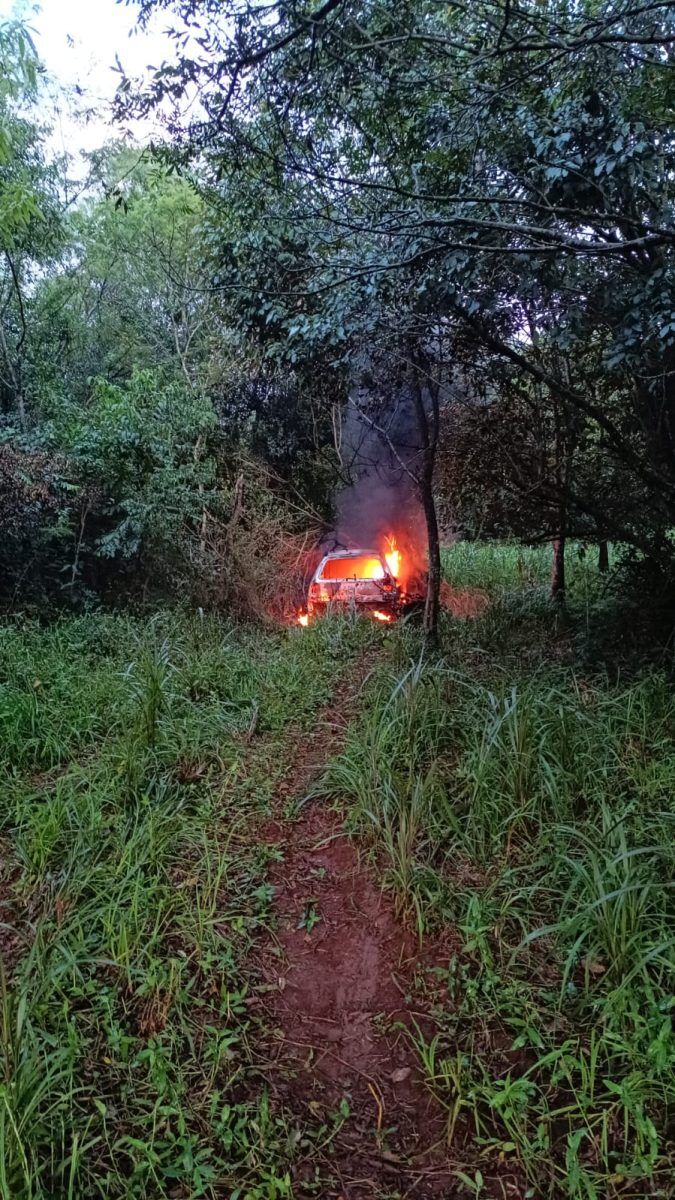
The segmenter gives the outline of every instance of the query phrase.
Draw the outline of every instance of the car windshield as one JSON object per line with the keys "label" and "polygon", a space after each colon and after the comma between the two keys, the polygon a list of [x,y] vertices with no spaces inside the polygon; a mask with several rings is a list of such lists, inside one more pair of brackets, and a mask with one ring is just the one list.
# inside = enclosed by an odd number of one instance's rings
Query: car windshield
{"label": "car windshield", "polygon": [[351,557],[328,559],[324,564],[321,573],[321,580],[338,580],[355,579],[378,580],[385,578],[385,572],[382,562],[377,556],[365,554]]}

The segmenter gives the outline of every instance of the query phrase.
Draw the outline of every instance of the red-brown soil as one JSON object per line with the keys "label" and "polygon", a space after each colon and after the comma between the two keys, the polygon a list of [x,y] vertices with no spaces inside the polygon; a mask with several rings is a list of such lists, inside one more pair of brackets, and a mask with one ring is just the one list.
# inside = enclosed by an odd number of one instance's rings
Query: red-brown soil
{"label": "red-brown soil", "polygon": [[0,839],[0,964],[7,978],[11,978],[13,970],[24,947],[22,936],[19,906],[14,896],[14,887],[19,873],[6,844]]}
{"label": "red-brown soil", "polygon": [[[316,1192],[317,1147],[309,1145],[306,1163],[297,1162],[293,1181],[297,1197],[316,1195],[353,1200],[369,1197],[450,1197],[460,1194],[444,1153],[446,1117],[420,1078],[410,1038],[416,1022],[429,1034],[428,1000],[414,997],[419,988],[416,978],[430,962],[445,963],[457,948],[453,941],[425,949],[423,962],[416,937],[397,917],[392,897],[381,890],[376,870],[361,862],[355,844],[342,832],[343,816],[320,802],[308,801],[296,822],[278,818],[265,829],[265,838],[279,845],[284,859],[272,868],[278,943],[267,948],[263,958],[266,1019],[272,1030],[272,1064],[266,1073],[278,1101],[301,1121],[317,1118],[330,1129],[341,1105],[350,1117],[321,1153],[323,1184]],[[353,718],[358,681],[341,692],[339,706],[323,712],[317,730],[299,751],[283,790],[286,795],[301,800],[330,754],[338,750],[348,713]]]}

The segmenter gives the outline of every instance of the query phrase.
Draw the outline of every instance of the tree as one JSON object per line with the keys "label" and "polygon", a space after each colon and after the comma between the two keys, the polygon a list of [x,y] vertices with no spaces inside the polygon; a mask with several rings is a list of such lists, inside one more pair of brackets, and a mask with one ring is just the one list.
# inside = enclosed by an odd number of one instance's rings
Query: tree
{"label": "tree", "polygon": [[[158,7],[177,11],[176,37],[189,20],[198,54],[183,53],[152,80],[140,108],[199,89],[200,118],[185,127],[177,105],[170,120],[184,157],[191,147],[203,156],[216,183],[228,178],[264,189],[271,235],[288,243],[282,308],[330,312],[337,295],[353,323],[364,293],[406,295],[419,326],[428,315],[424,347],[440,310],[447,338],[464,345],[507,387],[537,388],[551,404],[575,412],[601,446],[607,475],[630,480],[634,516],[625,524],[624,535],[664,568],[673,560],[668,531],[675,518],[675,296],[672,173],[666,168],[671,149],[675,18],[671,4],[547,3],[533,7],[497,0],[474,3],[386,0],[364,5],[345,0],[259,5],[236,0],[215,7],[200,0],[142,0],[141,20]],[[253,303],[275,307],[283,289],[257,287],[244,275],[238,283]],[[584,350],[591,343],[597,358],[589,393]]]}
{"label": "tree", "polygon": [[60,234],[60,214],[56,191],[56,171],[45,162],[42,147],[42,131],[20,112],[37,98],[38,62],[32,42],[20,23],[0,25],[0,250],[2,254],[0,269],[0,404],[2,412],[17,418],[21,430],[26,431],[26,372],[29,335],[29,294],[37,278],[58,247]]}
{"label": "tree", "polygon": [[113,143],[91,157],[88,192],[66,217],[67,253],[36,289],[33,309],[45,360],[59,365],[43,382],[61,394],[85,398],[91,378],[100,375],[123,383],[136,368],[170,370],[191,386],[203,382],[209,370],[210,331],[209,318],[212,308],[205,290],[201,244],[203,205],[188,181],[168,174],[136,149]]}
{"label": "tree", "polygon": [[[109,577],[168,585],[194,578],[212,599],[231,565],[230,503],[236,511],[241,471],[256,479],[245,497],[249,519],[274,507],[274,494],[289,493],[283,513],[323,506],[334,477],[335,455],[314,453],[332,427],[331,413],[316,403],[322,387],[299,368],[282,372],[241,334],[235,309],[211,285],[213,256],[204,197],[189,179],[126,143],[111,143],[90,157],[87,175],[78,188],[70,187],[67,162],[48,157],[45,128],[36,121],[42,76],[31,42],[19,25],[0,27],[3,74],[0,88],[0,517],[7,553],[2,553],[4,594],[17,584],[74,601],[92,587],[102,593]],[[263,461],[248,468],[248,453]],[[276,534],[282,507],[277,499]]]}

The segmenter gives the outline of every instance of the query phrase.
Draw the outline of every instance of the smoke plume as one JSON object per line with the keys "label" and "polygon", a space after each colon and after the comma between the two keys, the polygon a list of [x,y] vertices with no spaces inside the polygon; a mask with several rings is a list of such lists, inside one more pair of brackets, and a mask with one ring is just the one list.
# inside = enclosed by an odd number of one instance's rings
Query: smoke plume
{"label": "smoke plume", "polygon": [[424,516],[415,481],[416,472],[419,468],[420,442],[412,401],[403,388],[386,392],[370,384],[355,388],[350,395],[343,422],[341,452],[343,465],[350,480],[336,498],[336,545],[343,548],[370,548],[385,551],[388,539],[393,535],[401,552],[405,575],[401,580],[405,587],[426,568],[426,536]]}

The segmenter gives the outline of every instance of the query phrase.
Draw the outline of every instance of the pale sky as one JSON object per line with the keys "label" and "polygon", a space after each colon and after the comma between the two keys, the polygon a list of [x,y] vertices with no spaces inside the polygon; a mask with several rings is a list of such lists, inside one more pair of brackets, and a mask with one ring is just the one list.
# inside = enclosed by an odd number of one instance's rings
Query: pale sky
{"label": "pale sky", "polygon": [[[54,149],[66,149],[71,152],[93,150],[115,134],[116,130],[109,125],[109,109],[119,78],[114,69],[116,54],[128,73],[134,76],[143,75],[148,64],[156,66],[165,59],[173,57],[171,40],[164,34],[171,17],[165,13],[159,15],[148,32],[142,33],[135,29],[137,10],[135,5],[118,4],[113,0],[40,0],[36,4],[21,0],[0,0],[0,21],[17,16],[25,22],[32,32],[40,58],[54,84],[72,88],[76,85],[85,93],[76,101],[81,110],[91,107],[99,108],[99,115],[84,123],[64,110],[54,126]],[[142,141],[157,133],[157,126],[151,122],[134,122],[131,128],[135,138]]]}

